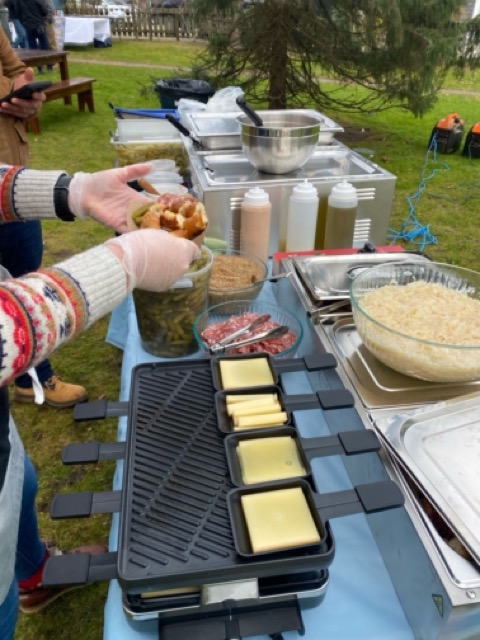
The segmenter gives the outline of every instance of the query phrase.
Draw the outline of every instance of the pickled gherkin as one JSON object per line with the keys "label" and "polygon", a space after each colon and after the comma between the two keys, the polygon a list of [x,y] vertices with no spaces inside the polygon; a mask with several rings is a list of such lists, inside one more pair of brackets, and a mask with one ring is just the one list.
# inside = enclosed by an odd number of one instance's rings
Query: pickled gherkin
{"label": "pickled gherkin", "polygon": [[135,289],[133,293],[139,332],[142,346],[144,350],[153,355],[160,357],[180,357],[192,354],[199,349],[193,333],[193,327],[196,316],[206,309],[208,300],[208,287],[213,259],[213,255],[206,247],[202,246],[200,256],[190,266],[182,281],[192,286],[181,287],[175,286],[163,292],[154,292]]}

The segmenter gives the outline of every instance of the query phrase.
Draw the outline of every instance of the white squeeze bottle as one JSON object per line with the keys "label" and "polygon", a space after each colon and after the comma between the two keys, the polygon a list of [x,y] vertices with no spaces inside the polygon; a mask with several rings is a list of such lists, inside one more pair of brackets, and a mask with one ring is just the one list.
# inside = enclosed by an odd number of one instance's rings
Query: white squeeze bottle
{"label": "white squeeze bottle", "polygon": [[286,247],[286,251],[313,250],[315,243],[315,235],[319,202],[319,197],[316,188],[306,180],[304,180],[293,188],[289,201],[287,220]]}
{"label": "white squeeze bottle", "polygon": [[353,248],[354,233],[358,202],[357,189],[345,180],[343,180],[332,188],[328,201],[326,220],[324,248],[328,249],[345,248]]}
{"label": "white squeeze bottle", "polygon": [[240,233],[240,251],[254,255],[267,262],[269,255],[270,224],[271,218],[271,204],[269,198],[268,193],[259,187],[254,187],[245,193],[241,208]]}

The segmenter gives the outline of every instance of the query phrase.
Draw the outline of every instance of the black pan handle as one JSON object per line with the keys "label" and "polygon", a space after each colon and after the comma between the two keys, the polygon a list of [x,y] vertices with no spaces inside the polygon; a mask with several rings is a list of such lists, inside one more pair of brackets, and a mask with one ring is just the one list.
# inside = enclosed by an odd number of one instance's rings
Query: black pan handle
{"label": "black pan handle", "polygon": [[97,581],[109,580],[117,578],[117,552],[108,552],[103,554],[93,555],[84,553],[66,554],[59,556],[53,556],[48,559],[44,566],[42,576],[42,585],[47,587],[90,584]]}
{"label": "black pan handle", "polygon": [[315,506],[323,522],[333,518],[359,513],[374,513],[404,506],[404,495],[396,483],[390,480],[358,485],[352,489],[324,494],[317,494],[312,492]]}
{"label": "black pan handle", "polygon": [[335,435],[309,438],[298,437],[298,441],[309,461],[317,457],[324,457],[334,455],[354,455],[378,451],[381,447],[380,441],[374,432],[370,430],[359,430],[340,432]]}
{"label": "black pan handle", "polygon": [[262,118],[253,109],[241,96],[236,98],[236,103],[242,110],[252,121],[257,127],[263,127],[264,125]]}
{"label": "black pan handle", "polygon": [[121,495],[121,490],[94,493],[90,491],[66,493],[54,496],[50,509],[50,514],[52,519],[82,518],[101,513],[112,513],[120,511]]}
{"label": "black pan handle", "polygon": [[116,460],[125,458],[126,442],[102,443],[93,441],[82,443],[72,443],[64,447],[61,454],[61,460],[64,465],[83,464],[95,463],[104,460]]}
{"label": "black pan handle", "polygon": [[185,136],[190,138],[196,148],[200,150],[203,149],[203,146],[200,140],[199,140],[181,123],[171,114],[165,114],[165,119],[166,119],[181,133]]}
{"label": "black pan handle", "polygon": [[329,352],[320,352],[297,358],[288,358],[276,360],[272,359],[271,361],[274,368],[278,373],[301,371],[305,369],[308,371],[316,371],[335,368],[337,367],[337,361],[334,355]]}
{"label": "black pan handle", "polygon": [[77,404],[74,408],[73,413],[73,417],[75,421],[82,421],[100,419],[104,419],[110,417],[117,417],[126,416],[128,412],[128,401],[110,402],[106,400],[98,400],[90,402]]}

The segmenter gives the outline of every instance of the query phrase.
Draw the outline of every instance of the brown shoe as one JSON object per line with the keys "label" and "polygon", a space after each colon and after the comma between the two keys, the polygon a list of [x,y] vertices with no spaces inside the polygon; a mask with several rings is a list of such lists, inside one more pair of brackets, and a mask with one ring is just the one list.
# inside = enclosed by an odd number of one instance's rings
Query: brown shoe
{"label": "brown shoe", "polygon": [[[37,587],[29,589],[23,589],[19,586],[19,608],[25,614],[32,614],[40,611],[60,597],[67,593],[83,586],[84,585],[78,585],[59,587],[43,587],[40,583]],[[91,555],[97,555],[108,552],[108,548],[104,545],[98,544],[79,546],[67,553],[87,553]],[[50,548],[49,551],[50,556],[55,555],[62,555],[63,552],[55,548]]]}
{"label": "brown shoe", "polygon": [[[44,390],[45,402],[50,405],[57,407],[69,407],[81,402],[87,401],[87,393],[84,387],[81,386],[63,382],[58,376],[54,375],[42,384]],[[23,388],[15,385],[13,397],[15,401],[25,403],[34,403],[34,393],[33,388]]]}

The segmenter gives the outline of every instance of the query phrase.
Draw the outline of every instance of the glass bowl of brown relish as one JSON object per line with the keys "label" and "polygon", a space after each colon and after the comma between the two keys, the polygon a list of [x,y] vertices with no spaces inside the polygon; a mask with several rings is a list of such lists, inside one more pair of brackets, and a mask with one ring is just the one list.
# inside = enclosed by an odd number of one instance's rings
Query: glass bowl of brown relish
{"label": "glass bowl of brown relish", "polygon": [[229,249],[222,252],[214,252],[211,275],[209,283],[209,305],[240,300],[255,300],[260,293],[264,284],[263,280],[268,276],[268,268],[265,262],[256,256],[239,251]]}

